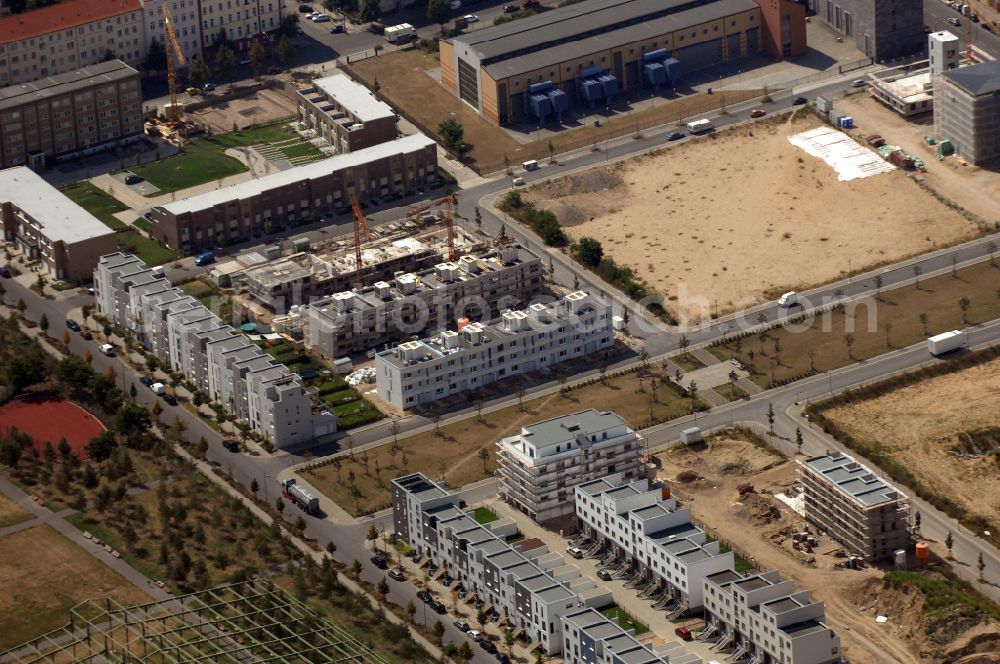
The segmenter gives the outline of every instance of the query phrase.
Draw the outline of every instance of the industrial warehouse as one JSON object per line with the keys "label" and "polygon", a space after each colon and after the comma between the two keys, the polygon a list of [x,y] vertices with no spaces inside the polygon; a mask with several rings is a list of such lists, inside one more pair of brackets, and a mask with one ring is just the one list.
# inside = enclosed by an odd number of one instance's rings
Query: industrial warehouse
{"label": "industrial warehouse", "polygon": [[761,54],[781,59],[806,53],[805,6],[788,0],[587,0],[573,5],[474,32],[440,43],[441,79],[444,86],[494,124],[533,120],[541,124],[559,120],[572,106],[609,107],[620,97],[644,89],[656,94],[662,88],[675,88],[683,74]]}

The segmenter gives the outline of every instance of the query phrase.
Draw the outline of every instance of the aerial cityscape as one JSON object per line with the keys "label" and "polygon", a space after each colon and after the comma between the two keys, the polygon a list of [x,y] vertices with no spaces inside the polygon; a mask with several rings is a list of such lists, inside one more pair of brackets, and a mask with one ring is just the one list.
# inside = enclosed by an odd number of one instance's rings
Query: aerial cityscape
{"label": "aerial cityscape", "polygon": [[575,664],[1000,664],[1000,0],[2,0],[0,17],[0,664],[104,662]]}

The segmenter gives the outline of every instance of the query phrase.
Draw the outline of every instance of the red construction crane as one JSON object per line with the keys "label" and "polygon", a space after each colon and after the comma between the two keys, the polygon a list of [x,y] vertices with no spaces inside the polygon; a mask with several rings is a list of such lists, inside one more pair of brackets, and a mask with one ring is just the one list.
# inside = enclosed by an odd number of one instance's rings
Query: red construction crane
{"label": "red construction crane", "polygon": [[164,2],[162,9],[164,19],[165,35],[164,46],[167,64],[168,76],[168,86],[170,98],[170,107],[167,116],[169,125],[173,128],[180,124],[181,111],[178,105],[176,88],[177,88],[176,74],[174,62],[174,57],[176,57],[178,65],[182,66],[186,64],[185,57],[176,36],[173,24],[173,20],[168,5]]}
{"label": "red construction crane", "polygon": [[458,253],[455,247],[454,226],[454,221],[452,207],[455,202],[454,194],[446,189],[445,196],[437,200],[429,202],[408,212],[406,216],[409,218],[417,215],[429,209],[442,205],[446,205],[446,216],[445,220],[447,227],[448,249],[448,261],[455,261],[458,257]]}
{"label": "red construction crane", "polygon": [[354,196],[352,203],[352,207],[354,223],[355,256],[356,262],[356,282],[359,289],[364,287],[363,264],[361,250],[361,231],[363,230],[366,237],[370,241],[372,237],[357,196]]}

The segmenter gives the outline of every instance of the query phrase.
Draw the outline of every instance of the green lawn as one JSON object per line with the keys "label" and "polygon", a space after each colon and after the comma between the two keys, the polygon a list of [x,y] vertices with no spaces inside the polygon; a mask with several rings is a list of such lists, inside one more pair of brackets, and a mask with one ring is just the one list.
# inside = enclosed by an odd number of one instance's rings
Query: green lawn
{"label": "green lawn", "polygon": [[613,604],[599,610],[602,615],[612,621],[617,620],[619,626],[624,630],[634,630],[635,634],[639,635],[648,631],[648,627],[635,619],[616,605]]}
{"label": "green lawn", "polygon": [[222,135],[211,138],[196,139],[186,144],[183,153],[170,156],[159,161],[130,168],[130,172],[141,176],[160,189],[157,195],[187,188],[244,172],[248,169],[242,162],[223,153],[229,146]]}
{"label": "green lawn", "polygon": [[485,507],[477,507],[472,511],[473,517],[478,524],[486,524],[498,520],[499,517],[491,510]]}
{"label": "green lawn", "polygon": [[157,241],[142,235],[137,230],[129,229],[117,233],[118,243],[122,250],[136,255],[150,266],[162,265],[174,261],[182,255],[178,251],[168,248]]}
{"label": "green lawn", "polygon": [[126,230],[128,226],[113,215],[128,209],[125,205],[88,181],[82,181],[59,189],[62,193],[93,215],[113,230],[118,231]]}
{"label": "green lawn", "polygon": [[238,147],[243,147],[265,143],[272,143],[282,141],[297,136],[293,130],[287,128],[283,123],[274,124],[245,129],[235,134],[231,133],[219,135],[212,139],[225,148]]}

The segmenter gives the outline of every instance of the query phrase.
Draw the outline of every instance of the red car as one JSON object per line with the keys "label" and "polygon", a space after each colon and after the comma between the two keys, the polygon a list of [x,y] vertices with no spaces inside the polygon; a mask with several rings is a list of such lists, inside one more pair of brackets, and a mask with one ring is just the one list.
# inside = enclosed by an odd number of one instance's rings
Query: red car
{"label": "red car", "polygon": [[932,28],[928,25],[924,24],[923,29],[924,33],[930,33],[932,32]]}
{"label": "red car", "polygon": [[92,333],[88,330],[86,328],[82,328],[79,333],[82,338],[86,340],[92,340]]}
{"label": "red car", "polygon": [[682,626],[675,629],[675,634],[683,640],[688,641],[692,640],[692,635],[689,629]]}
{"label": "red car", "polygon": [[762,109],[753,109],[750,113],[750,118],[758,118],[763,117],[768,113]]}

